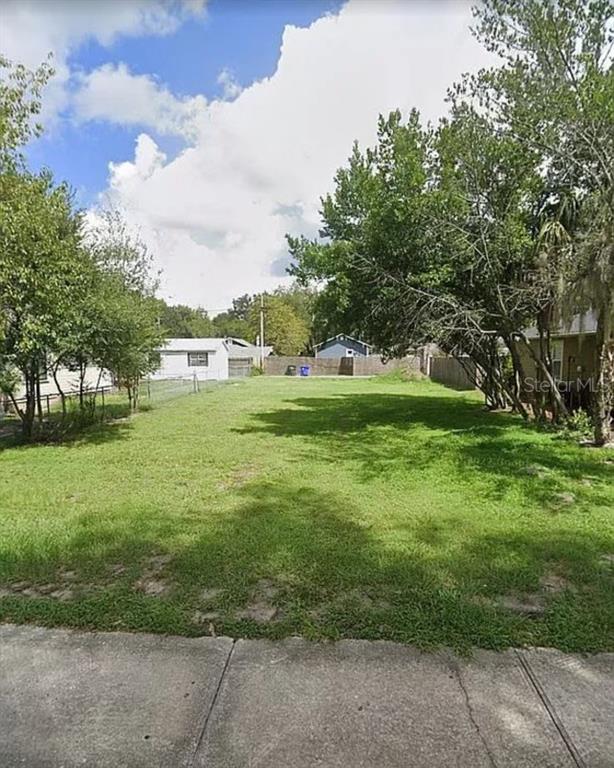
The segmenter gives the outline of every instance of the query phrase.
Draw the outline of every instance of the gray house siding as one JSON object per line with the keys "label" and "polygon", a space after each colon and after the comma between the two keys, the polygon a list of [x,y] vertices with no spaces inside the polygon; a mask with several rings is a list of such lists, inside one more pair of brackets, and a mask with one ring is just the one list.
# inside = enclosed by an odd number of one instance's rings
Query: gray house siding
{"label": "gray house siding", "polygon": [[346,338],[344,339],[334,339],[324,344],[316,350],[316,357],[325,357],[334,358],[345,357],[350,349],[353,356],[368,356],[368,349],[367,345],[359,341],[352,339]]}

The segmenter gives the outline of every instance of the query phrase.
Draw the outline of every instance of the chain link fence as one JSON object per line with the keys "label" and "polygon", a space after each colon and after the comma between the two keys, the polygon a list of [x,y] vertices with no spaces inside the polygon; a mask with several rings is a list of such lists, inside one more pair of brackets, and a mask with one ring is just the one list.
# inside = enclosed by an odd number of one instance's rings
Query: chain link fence
{"label": "chain link fence", "polygon": [[201,384],[206,384],[206,382],[199,382],[196,377],[178,377],[152,378],[146,379],[141,385],[140,396],[141,402],[153,405],[169,401],[186,395],[199,393]]}
{"label": "chain link fence", "polygon": [[[41,398],[41,408],[36,414],[37,428],[49,432],[78,430],[95,422],[111,421],[128,416],[130,412],[127,391],[113,386],[85,389],[81,394],[75,391],[65,392],[63,398],[59,393],[44,394]],[[139,404],[142,409],[154,408],[162,404],[215,387],[218,382],[213,380],[198,380],[196,376],[177,376],[161,378],[147,378],[141,382],[139,392]],[[12,402],[4,396],[0,401],[0,447],[8,439],[15,437],[21,430],[21,422],[15,409],[15,405],[21,409],[25,408],[25,398],[19,398]]]}

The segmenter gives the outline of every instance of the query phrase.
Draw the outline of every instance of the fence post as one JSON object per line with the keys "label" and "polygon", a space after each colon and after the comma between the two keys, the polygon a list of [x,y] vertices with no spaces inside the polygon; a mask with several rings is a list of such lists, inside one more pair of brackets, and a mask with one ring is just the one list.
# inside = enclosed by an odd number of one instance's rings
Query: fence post
{"label": "fence post", "polygon": [[46,396],[46,402],[47,416],[50,417],[50,397],[48,393]]}

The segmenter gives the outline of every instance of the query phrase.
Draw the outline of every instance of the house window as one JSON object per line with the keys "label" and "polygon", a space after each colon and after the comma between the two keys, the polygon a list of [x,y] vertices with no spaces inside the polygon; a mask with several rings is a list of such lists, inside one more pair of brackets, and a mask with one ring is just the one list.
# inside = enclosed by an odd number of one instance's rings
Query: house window
{"label": "house window", "polygon": [[562,379],[563,371],[563,340],[560,340],[552,342],[552,370],[553,376],[556,381],[560,381]]}
{"label": "house window", "polygon": [[188,352],[188,366],[193,367],[207,367],[209,354],[208,352]]}

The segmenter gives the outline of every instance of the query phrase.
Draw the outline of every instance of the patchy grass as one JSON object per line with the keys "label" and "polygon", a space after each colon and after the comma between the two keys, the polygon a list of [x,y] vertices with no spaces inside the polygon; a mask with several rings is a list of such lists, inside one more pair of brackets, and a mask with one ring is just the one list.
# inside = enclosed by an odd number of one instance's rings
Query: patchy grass
{"label": "patchy grass", "polygon": [[0,620],[103,629],[124,629],[196,635],[206,633],[275,637],[298,633],[311,638],[383,638],[431,647],[442,643],[459,649],[534,644],[581,651],[614,650],[614,453],[581,447],[532,430],[510,415],[485,413],[476,395],[456,393],[429,382],[368,379],[259,378],[183,398],[129,420],[96,428],[67,445],[17,446],[0,450]]}

